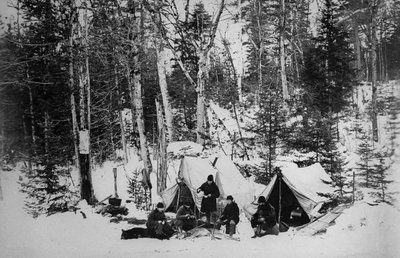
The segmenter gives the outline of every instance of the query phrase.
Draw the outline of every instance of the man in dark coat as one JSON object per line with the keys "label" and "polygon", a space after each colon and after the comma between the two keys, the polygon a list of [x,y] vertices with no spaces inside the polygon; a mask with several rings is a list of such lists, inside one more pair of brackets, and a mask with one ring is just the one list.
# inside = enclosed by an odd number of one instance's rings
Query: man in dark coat
{"label": "man in dark coat", "polygon": [[206,182],[201,185],[197,190],[197,193],[203,191],[204,194],[202,199],[201,206],[201,212],[205,213],[207,218],[207,222],[210,223],[210,218],[212,213],[214,214],[217,210],[217,205],[216,200],[220,195],[219,189],[218,187],[213,180],[213,175],[209,175]]}
{"label": "man in dark coat", "polygon": [[256,213],[252,217],[251,221],[251,225],[255,233],[252,238],[259,237],[270,234],[275,235],[279,235],[279,228],[277,224],[276,216],[274,207],[270,204],[266,202],[265,196],[260,196],[258,200],[258,205]]}
{"label": "man in dark coat", "polygon": [[193,213],[194,212],[190,209],[190,205],[188,202],[184,202],[182,206],[181,205],[177,212],[175,224],[179,231],[183,230],[186,231],[193,229],[196,225],[196,218]]}
{"label": "man in dark coat", "polygon": [[156,209],[151,212],[148,217],[148,220],[146,224],[146,227],[155,234],[156,238],[161,239],[169,239],[172,235],[174,233],[172,227],[167,223],[166,218],[164,211],[164,206],[161,202],[157,204]]}
{"label": "man in dark coat", "polygon": [[239,209],[237,204],[233,201],[233,197],[231,195],[227,196],[227,204],[225,207],[221,217],[218,220],[216,228],[219,229],[221,225],[226,225],[226,233],[230,235],[231,237],[234,233],[235,235],[236,227],[236,226],[239,222]]}

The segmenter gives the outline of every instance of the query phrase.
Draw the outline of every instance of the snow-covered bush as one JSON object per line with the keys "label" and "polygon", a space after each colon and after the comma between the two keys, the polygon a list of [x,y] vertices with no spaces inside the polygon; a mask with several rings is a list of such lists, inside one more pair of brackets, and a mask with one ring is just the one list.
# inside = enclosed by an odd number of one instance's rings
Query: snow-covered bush
{"label": "snow-covered bush", "polygon": [[25,210],[34,217],[41,215],[51,215],[58,212],[63,212],[74,209],[79,200],[79,191],[72,184],[69,168],[60,167],[55,164],[55,162],[49,162],[46,164],[38,164],[32,168],[25,167],[21,171],[23,175],[20,179],[20,190],[27,195],[25,203]]}
{"label": "snow-covered bush", "polygon": [[133,200],[136,205],[137,210],[138,209],[146,209],[151,202],[151,200],[150,191],[146,191],[146,190],[143,185],[140,171],[136,170],[135,170],[131,178],[127,176],[128,184],[128,190],[129,195]]}

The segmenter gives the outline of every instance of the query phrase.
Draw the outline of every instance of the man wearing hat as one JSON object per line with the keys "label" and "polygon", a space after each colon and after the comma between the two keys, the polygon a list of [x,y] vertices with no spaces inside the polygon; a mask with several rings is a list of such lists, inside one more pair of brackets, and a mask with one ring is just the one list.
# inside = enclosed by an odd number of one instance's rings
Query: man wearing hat
{"label": "man wearing hat", "polygon": [[261,237],[268,234],[279,235],[279,228],[277,224],[276,216],[274,207],[270,204],[266,202],[265,196],[260,196],[258,199],[258,205],[256,213],[252,216],[251,221],[251,225],[253,229],[255,234],[252,238]]}
{"label": "man wearing hat", "polygon": [[156,209],[151,212],[148,217],[148,220],[146,224],[146,227],[155,234],[156,238],[161,239],[169,239],[170,236],[174,233],[172,227],[167,223],[166,218],[164,211],[164,204],[160,202],[156,205]]}
{"label": "man wearing hat", "polygon": [[196,225],[196,218],[193,213],[193,212],[190,208],[190,203],[186,201],[179,207],[176,216],[175,226],[178,228],[179,231],[183,231],[181,230],[187,231],[192,229],[197,226]]}
{"label": "man wearing hat", "polygon": [[204,193],[201,204],[201,212],[205,213],[206,214],[207,222],[210,223],[210,220],[211,214],[216,212],[217,210],[217,205],[216,200],[220,195],[219,189],[217,185],[215,184],[214,180],[213,175],[209,175],[206,182],[201,185],[197,190],[197,194],[198,193],[202,191]]}
{"label": "man wearing hat", "polygon": [[239,222],[239,209],[237,204],[233,201],[233,197],[231,195],[227,196],[227,204],[224,209],[222,215],[219,219],[216,226],[217,229],[220,229],[221,225],[226,225],[226,233],[230,235],[231,237],[234,233],[235,235],[236,227],[236,226]]}

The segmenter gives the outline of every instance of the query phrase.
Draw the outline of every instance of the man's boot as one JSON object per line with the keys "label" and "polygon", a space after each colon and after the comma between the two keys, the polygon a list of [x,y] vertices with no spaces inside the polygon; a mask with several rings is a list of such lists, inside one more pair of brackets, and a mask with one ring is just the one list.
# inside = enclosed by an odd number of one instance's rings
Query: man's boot
{"label": "man's boot", "polygon": [[234,223],[230,222],[229,229],[229,235],[231,236],[237,232],[235,232],[236,230],[236,224],[233,222]]}
{"label": "man's boot", "polygon": [[256,228],[254,228],[254,235],[250,238],[255,238],[259,236],[260,227],[259,226]]}

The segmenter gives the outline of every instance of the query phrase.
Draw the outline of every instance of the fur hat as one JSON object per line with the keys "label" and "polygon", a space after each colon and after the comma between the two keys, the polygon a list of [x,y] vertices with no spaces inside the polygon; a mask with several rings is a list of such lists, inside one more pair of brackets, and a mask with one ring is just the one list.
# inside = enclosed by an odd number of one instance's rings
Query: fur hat
{"label": "fur hat", "polygon": [[164,208],[164,204],[162,202],[158,202],[160,203],[157,203],[156,208]]}
{"label": "fur hat", "polygon": [[233,197],[230,195],[228,195],[226,199],[229,200],[233,201]]}
{"label": "fur hat", "polygon": [[213,175],[209,175],[207,178],[207,181],[213,181]]}
{"label": "fur hat", "polygon": [[265,203],[266,202],[266,198],[263,196],[259,196],[258,201],[258,203]]}

